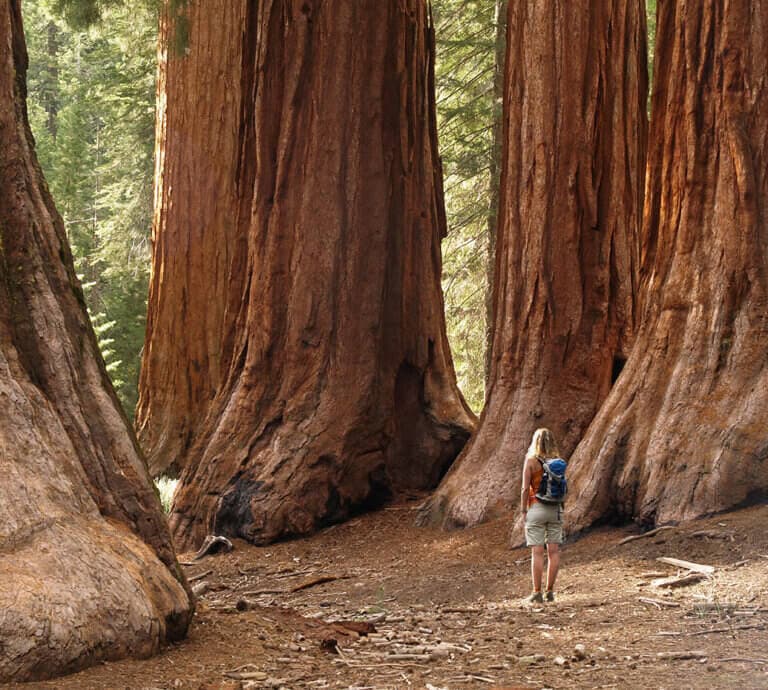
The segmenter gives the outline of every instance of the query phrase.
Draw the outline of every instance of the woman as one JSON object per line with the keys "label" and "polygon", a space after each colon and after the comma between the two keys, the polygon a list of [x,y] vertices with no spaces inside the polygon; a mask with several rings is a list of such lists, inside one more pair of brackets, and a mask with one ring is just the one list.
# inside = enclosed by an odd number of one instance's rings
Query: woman
{"label": "woman", "polygon": [[[560,457],[557,443],[553,434],[549,429],[540,428],[535,431],[526,456],[523,471],[521,494],[521,507],[525,521],[526,542],[531,548],[531,570],[533,585],[533,593],[527,598],[530,603],[554,602],[554,587],[559,567],[559,546],[563,541],[562,518],[562,505],[545,503],[536,497],[540,487],[543,473],[542,463],[547,460]],[[548,560],[546,594],[541,592],[545,544],[547,549]]]}

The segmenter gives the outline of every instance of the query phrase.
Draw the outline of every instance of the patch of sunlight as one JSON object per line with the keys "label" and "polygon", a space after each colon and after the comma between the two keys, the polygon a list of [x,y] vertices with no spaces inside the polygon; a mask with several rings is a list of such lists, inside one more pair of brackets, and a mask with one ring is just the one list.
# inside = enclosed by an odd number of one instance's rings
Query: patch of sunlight
{"label": "patch of sunlight", "polygon": [[171,505],[178,482],[178,480],[165,475],[155,478],[155,485],[159,495],[163,509],[167,515],[170,511]]}

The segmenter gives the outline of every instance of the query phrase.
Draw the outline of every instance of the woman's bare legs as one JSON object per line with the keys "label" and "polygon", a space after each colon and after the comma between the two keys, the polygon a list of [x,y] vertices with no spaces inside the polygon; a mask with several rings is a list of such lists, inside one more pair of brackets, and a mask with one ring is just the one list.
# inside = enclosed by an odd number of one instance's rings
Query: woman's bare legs
{"label": "woman's bare legs", "polygon": [[531,546],[531,572],[534,592],[541,592],[544,557],[544,545],[540,546]]}
{"label": "woman's bare legs", "polygon": [[[560,558],[559,549],[559,545],[555,543],[548,543],[547,548],[548,563],[547,572],[547,591],[549,592],[553,591],[559,568]],[[539,582],[541,582],[541,569],[539,572]],[[543,547],[538,547],[542,549],[542,558],[543,556]]]}

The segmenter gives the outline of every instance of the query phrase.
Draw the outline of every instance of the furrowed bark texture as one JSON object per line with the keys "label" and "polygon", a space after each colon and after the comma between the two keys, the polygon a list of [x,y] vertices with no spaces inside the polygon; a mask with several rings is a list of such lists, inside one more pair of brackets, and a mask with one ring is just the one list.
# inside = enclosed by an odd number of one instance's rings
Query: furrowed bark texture
{"label": "furrowed bark texture", "polygon": [[143,461],[107,376],[88,317],[61,221],[49,194],[36,159],[26,114],[26,55],[19,0],[0,0],[0,405],[0,682],[36,680],[76,670],[105,659],[151,655],[165,641],[183,638],[191,615],[191,602],[171,544],[169,531]]}
{"label": "furrowed bark texture", "polygon": [[151,278],[146,340],[143,353],[135,427],[152,475],[181,472],[198,426],[226,373],[232,351],[232,307],[229,296],[241,294],[247,248],[244,233],[238,233],[238,164],[241,141],[242,75],[246,4],[242,1],[209,0],[187,3],[184,14],[170,17],[167,5],[160,21],[155,184],[155,216],[153,226],[153,269]]}
{"label": "furrowed bark texture", "polygon": [[580,498],[570,513],[570,528],[577,531],[601,520],[624,521],[633,518],[645,525],[688,519],[765,497],[768,489],[768,224],[768,110],[766,33],[768,29],[768,2],[747,0],[709,3],[684,2],[659,4],[655,78],[652,100],[652,130],[642,252],[642,321],[636,343],[621,377],[573,458],[573,485]]}
{"label": "furrowed bark texture", "polygon": [[445,231],[440,162],[437,155],[432,64],[433,36],[424,0],[340,3],[266,1],[248,4],[243,52],[242,154],[237,167],[241,222],[246,226],[247,252],[235,326],[234,352],[230,368],[186,462],[173,506],[172,527],[180,545],[195,546],[209,530],[263,543],[285,536],[303,534],[375,505],[399,491],[434,487],[464,444],[475,421],[458,391],[446,338],[440,282],[440,240]]}
{"label": "furrowed bark texture", "polygon": [[566,457],[574,448],[611,388],[614,360],[621,361],[632,339],[635,318],[634,293],[639,261],[638,229],[641,215],[647,129],[645,106],[647,89],[644,4],[638,0],[583,0],[576,2],[509,3],[505,92],[505,129],[494,290],[494,324],[490,385],[478,432],[419,515],[420,523],[453,527],[471,525],[517,505],[523,459],[534,429],[545,425],[553,430]]}

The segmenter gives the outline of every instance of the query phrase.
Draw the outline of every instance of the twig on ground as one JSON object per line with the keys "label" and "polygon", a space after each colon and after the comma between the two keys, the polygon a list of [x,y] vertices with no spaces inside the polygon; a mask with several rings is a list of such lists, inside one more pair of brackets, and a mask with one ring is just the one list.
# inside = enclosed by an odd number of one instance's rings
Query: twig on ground
{"label": "twig on ground", "polygon": [[625,538],[619,541],[617,545],[622,545],[628,543],[632,541],[649,537],[653,536],[665,530],[673,529],[676,527],[670,525],[666,526],[662,526],[648,531],[638,535],[633,535]]}
{"label": "twig on ground", "polygon": [[704,573],[692,572],[680,577],[672,577],[655,580],[651,583],[652,587],[661,588],[674,588],[688,586],[699,582],[707,577]]}
{"label": "twig on ground", "polygon": [[676,602],[672,602],[656,599],[645,597],[640,597],[638,600],[643,603],[653,605],[660,609],[663,607],[674,608],[680,608],[681,604]]}
{"label": "twig on ground", "polygon": [[714,530],[701,530],[694,532],[690,535],[691,537],[708,538],[712,538],[728,540],[728,539],[733,540],[733,536],[734,536],[732,532],[722,532]]}
{"label": "twig on ground", "polygon": [[730,626],[726,627],[714,628],[686,633],[689,636],[695,636],[712,634],[723,633],[727,633],[740,630],[761,629],[759,630],[765,629],[766,626],[762,624],[745,624],[747,625]]}
{"label": "twig on ground", "polygon": [[768,659],[752,658],[730,657],[728,658],[718,659],[717,661],[722,663],[729,662],[740,662],[749,663],[764,664],[768,664]]}
{"label": "twig on ground", "polygon": [[231,552],[234,547],[231,541],[227,538],[223,536],[213,534],[206,536],[200,548],[195,554],[192,559],[193,562],[197,561],[210,554],[222,552]]}
{"label": "twig on ground", "polygon": [[655,655],[658,659],[667,660],[677,660],[698,659],[707,658],[708,655],[702,651],[674,651],[670,652],[659,652]]}
{"label": "twig on ground", "polygon": [[209,575],[213,572],[212,570],[208,570],[204,572],[196,575],[187,577],[187,581],[191,583],[204,578]]}
{"label": "twig on ground", "polygon": [[326,575],[317,577],[299,584],[289,589],[287,593],[294,593],[300,591],[322,584],[342,579],[349,579],[349,575]]}

